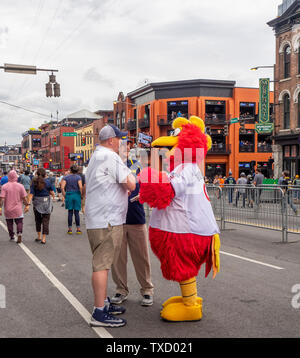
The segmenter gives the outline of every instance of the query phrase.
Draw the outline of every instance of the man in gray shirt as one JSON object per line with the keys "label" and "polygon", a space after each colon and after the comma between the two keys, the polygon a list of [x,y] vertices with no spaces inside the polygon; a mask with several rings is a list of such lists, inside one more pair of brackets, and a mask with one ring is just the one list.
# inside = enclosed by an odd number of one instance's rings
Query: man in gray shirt
{"label": "man in gray shirt", "polygon": [[242,172],[240,175],[240,177],[237,181],[237,187],[238,185],[236,196],[236,202],[235,206],[237,206],[239,199],[240,195],[242,195],[243,202],[243,206],[241,207],[245,208],[246,193],[247,179],[245,173]]}
{"label": "man in gray shirt", "polygon": [[[261,169],[259,168],[256,169],[256,174],[253,181],[253,184],[257,187],[263,184],[264,176],[261,172]],[[262,189],[258,189],[256,192],[256,203],[258,206],[260,202],[260,198]]]}

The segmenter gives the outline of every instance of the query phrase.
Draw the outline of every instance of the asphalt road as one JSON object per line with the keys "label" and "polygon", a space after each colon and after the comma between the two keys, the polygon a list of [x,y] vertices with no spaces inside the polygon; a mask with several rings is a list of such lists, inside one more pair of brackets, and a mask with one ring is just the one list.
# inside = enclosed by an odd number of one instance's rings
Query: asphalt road
{"label": "asphalt road", "polygon": [[[203,318],[200,322],[170,323],[161,320],[159,314],[162,302],[171,296],[180,294],[179,285],[174,282],[166,281],[161,274],[159,262],[151,252],[152,278],[155,288],[154,304],[150,307],[140,307],[140,288],[136,280],[132,263],[128,262],[128,278],[131,291],[128,299],[124,304],[127,310],[123,317],[127,319],[128,325],[121,328],[93,330],[86,322],[93,307],[93,295],[91,285],[91,253],[84,225],[84,217],[81,215],[83,236],[67,236],[67,211],[55,202],[50,224],[50,236],[45,246],[34,242],[36,235],[32,211],[25,216],[24,239],[22,248],[14,242],[9,242],[4,226],[0,224],[0,286],[0,292],[5,287],[6,308],[0,308],[0,337],[81,338],[96,338],[107,336],[118,338],[186,338],[209,337],[214,338],[237,337],[241,338],[266,337],[300,337],[300,308],[292,307],[292,287],[300,282],[300,235],[289,235],[289,244],[281,244],[281,233],[274,231],[230,224],[226,224],[226,229],[221,236],[221,272],[214,281],[211,274],[205,280],[203,267],[198,275],[198,293],[203,299]],[[111,297],[114,293],[114,285],[110,277],[108,292]],[[3,216],[0,221],[4,222]]]}

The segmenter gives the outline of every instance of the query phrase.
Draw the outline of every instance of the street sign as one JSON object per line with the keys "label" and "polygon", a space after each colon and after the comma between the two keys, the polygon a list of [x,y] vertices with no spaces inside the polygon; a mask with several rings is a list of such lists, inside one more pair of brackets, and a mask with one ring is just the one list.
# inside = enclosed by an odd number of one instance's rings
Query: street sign
{"label": "street sign", "polygon": [[65,137],[73,137],[77,136],[77,133],[75,132],[65,132],[61,134]]}
{"label": "street sign", "polygon": [[274,128],[274,124],[272,123],[266,123],[264,124],[256,124],[255,127],[255,131],[259,134],[267,133],[271,133],[272,132]]}
{"label": "street sign", "polygon": [[239,119],[240,118],[232,118],[230,121],[231,124],[236,123],[238,123]]}
{"label": "street sign", "polygon": [[33,165],[39,165],[39,160],[37,159],[33,159]]}

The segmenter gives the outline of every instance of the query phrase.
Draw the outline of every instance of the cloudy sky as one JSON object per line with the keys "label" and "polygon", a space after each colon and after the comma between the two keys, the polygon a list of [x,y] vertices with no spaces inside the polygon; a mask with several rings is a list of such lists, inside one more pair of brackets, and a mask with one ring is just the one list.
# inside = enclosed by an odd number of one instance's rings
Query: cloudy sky
{"label": "cloudy sky", "polygon": [[[236,80],[238,86],[249,87],[257,87],[259,77],[272,77],[272,69],[264,69],[254,72],[248,69],[256,65],[273,65],[275,60],[275,39],[272,29],[265,23],[277,16],[277,7],[283,0],[150,0],[1,0],[0,5],[1,20],[0,25],[0,66],[5,63],[35,65],[40,68],[58,69],[57,81],[61,86],[61,97],[57,99],[45,97],[45,84],[48,80],[48,72],[40,72],[36,75],[11,74],[0,70],[0,100],[55,117],[58,110],[59,119],[82,108],[94,111],[100,109],[112,109],[112,103],[120,91],[127,93],[141,86],[145,80],[152,82],[193,79],[209,79]],[[39,127],[47,118],[0,103],[0,145],[21,143],[21,133],[32,127]]]}

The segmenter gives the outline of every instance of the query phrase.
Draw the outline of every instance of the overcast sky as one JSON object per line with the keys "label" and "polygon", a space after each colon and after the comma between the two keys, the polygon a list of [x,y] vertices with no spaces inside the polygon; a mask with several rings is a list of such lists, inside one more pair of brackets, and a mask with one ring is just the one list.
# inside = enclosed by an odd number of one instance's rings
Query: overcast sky
{"label": "overcast sky", "polygon": [[[45,83],[49,81],[47,72],[40,72],[36,75],[11,74],[0,70],[0,100],[25,107],[32,110],[55,116],[58,109],[60,119],[68,114],[83,109],[94,111],[101,109],[112,109],[112,103],[120,91],[127,93],[141,86],[145,80],[153,82],[194,79],[236,80],[238,86],[247,87],[258,87],[258,78],[263,77],[272,77],[272,69],[262,69],[255,72],[248,70],[255,65],[272,65],[275,61],[275,38],[272,30],[266,23],[277,16],[277,7],[283,0],[147,0],[1,0],[0,5],[1,20],[0,27],[0,65],[6,63],[34,65],[40,68],[58,69],[57,81],[61,86],[61,97],[57,99],[45,97]],[[32,127],[37,127],[48,119],[0,103],[0,145],[21,143],[21,133]]]}

